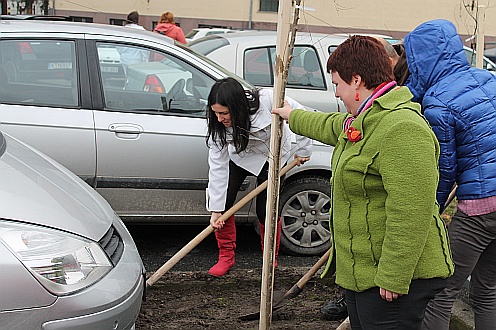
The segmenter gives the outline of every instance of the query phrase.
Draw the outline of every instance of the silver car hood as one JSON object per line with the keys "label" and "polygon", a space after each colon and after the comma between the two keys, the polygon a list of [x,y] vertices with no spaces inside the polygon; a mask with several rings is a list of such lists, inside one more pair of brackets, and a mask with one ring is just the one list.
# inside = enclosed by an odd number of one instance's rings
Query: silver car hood
{"label": "silver car hood", "polygon": [[8,220],[14,220],[51,227],[84,236],[95,241],[100,240],[110,227],[114,216],[114,212],[108,203],[93,189],[71,172],[50,158],[4,133],[0,133],[5,138],[0,138],[0,218]]}

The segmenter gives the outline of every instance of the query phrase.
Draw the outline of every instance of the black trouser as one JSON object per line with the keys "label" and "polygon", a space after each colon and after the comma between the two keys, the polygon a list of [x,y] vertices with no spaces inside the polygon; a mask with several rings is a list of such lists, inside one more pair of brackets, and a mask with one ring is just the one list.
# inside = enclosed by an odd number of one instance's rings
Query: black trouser
{"label": "black trouser", "polygon": [[[231,208],[236,200],[237,194],[243,182],[247,176],[253,176],[253,174],[246,170],[236,165],[234,162],[230,161],[229,164],[229,179],[227,193],[225,211]],[[256,212],[259,222],[263,224],[265,223],[266,213],[267,189],[264,189],[256,198]],[[261,184],[267,180],[268,176],[269,162],[266,162],[263,167],[260,173],[257,177],[257,186]],[[284,175],[280,180],[280,184],[281,190],[284,180]]]}
{"label": "black trouser", "polygon": [[436,293],[440,291],[445,287],[446,279],[436,278],[430,279],[412,280],[408,294],[400,296],[391,302],[381,299],[379,287],[375,287],[362,292],[357,292],[346,289],[346,300],[351,326],[353,330],[358,330],[362,329],[371,330],[415,330],[420,329],[426,306]]}
{"label": "black trouser", "polygon": [[450,243],[455,269],[454,275],[449,278],[445,289],[436,296],[428,305],[422,329],[444,330],[449,328],[452,307],[467,278],[471,275],[470,286],[470,296],[475,316],[475,325],[478,330],[492,330],[496,328],[496,212],[478,216],[469,216],[457,210],[448,227]]}

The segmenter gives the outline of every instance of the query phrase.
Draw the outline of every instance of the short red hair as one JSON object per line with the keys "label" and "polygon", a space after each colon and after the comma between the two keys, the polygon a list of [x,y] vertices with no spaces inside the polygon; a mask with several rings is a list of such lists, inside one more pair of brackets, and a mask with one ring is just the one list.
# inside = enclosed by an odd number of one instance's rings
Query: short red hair
{"label": "short red hair", "polygon": [[336,49],[330,56],[327,63],[327,69],[328,73],[337,72],[346,83],[350,84],[354,75],[361,76],[365,88],[370,89],[374,89],[382,83],[395,80],[390,59],[385,50],[383,45],[376,39],[372,37],[356,35],[349,37],[346,41],[339,45]]}

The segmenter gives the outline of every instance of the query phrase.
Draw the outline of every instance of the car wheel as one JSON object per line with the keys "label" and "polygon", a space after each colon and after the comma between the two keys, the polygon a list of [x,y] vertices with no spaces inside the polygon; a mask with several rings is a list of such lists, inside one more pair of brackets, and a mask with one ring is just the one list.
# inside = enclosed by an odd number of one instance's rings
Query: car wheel
{"label": "car wheel", "polygon": [[287,178],[280,196],[280,213],[282,226],[281,245],[281,249],[289,254],[296,255],[321,255],[331,248],[329,222],[330,196],[330,183],[328,178],[315,176],[307,176],[292,180]]}

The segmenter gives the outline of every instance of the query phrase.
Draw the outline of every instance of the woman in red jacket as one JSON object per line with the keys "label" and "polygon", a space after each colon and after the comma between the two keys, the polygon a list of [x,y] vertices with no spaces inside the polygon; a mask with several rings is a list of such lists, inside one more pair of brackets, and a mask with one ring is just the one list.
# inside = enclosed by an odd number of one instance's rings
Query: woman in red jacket
{"label": "woman in red jacket", "polygon": [[174,16],[171,12],[167,12],[162,14],[159,22],[155,28],[154,32],[160,33],[180,42],[186,44],[186,40],[183,31],[180,27],[176,25],[174,20]]}

